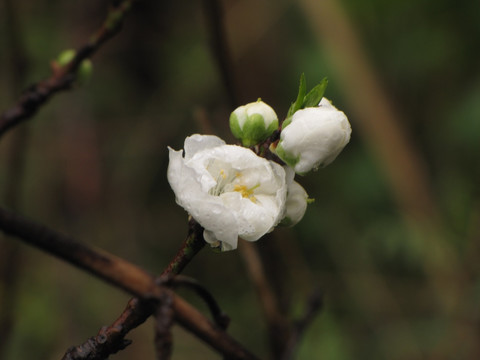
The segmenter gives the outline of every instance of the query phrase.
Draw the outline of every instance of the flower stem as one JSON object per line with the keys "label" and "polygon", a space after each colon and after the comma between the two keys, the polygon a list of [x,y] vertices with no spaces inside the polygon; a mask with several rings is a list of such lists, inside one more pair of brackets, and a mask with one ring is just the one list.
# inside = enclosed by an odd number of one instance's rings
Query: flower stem
{"label": "flower stem", "polygon": [[173,275],[179,274],[198,252],[205,246],[205,242],[203,238],[203,229],[194,219],[190,217],[189,220],[189,229],[188,234],[182,246],[163,272],[162,272],[161,276],[174,274]]}

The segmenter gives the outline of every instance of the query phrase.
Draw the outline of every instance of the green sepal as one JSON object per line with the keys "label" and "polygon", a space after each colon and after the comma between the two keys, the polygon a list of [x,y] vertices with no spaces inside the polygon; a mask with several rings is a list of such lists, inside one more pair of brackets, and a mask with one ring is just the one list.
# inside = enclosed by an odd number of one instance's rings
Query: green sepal
{"label": "green sepal", "polygon": [[275,149],[275,152],[277,156],[289,166],[293,168],[294,168],[300,159],[300,156],[295,157],[287,154],[283,148],[280,143],[279,143]]}
{"label": "green sepal", "polygon": [[235,138],[240,139],[242,138],[243,133],[241,128],[240,127],[237,115],[233,112],[232,112],[230,116],[229,121],[230,129]]}
{"label": "green sepal", "polygon": [[286,128],[292,121],[292,118],[293,114],[292,116],[288,116],[283,122],[282,125],[282,129]]}
{"label": "green sepal", "polygon": [[242,144],[246,147],[254,146],[264,140],[268,137],[268,133],[266,132],[264,120],[261,114],[252,114],[248,120],[248,124],[244,124],[243,133],[241,140],[242,140]]}
{"label": "green sepal", "polygon": [[280,226],[287,227],[291,227],[293,225],[293,221],[289,218],[288,217],[284,217],[280,222],[278,225]]}
{"label": "green sepal", "polygon": [[306,95],[304,99],[302,108],[314,107],[318,106],[325,92],[326,88],[328,84],[328,80],[327,78],[323,78],[321,82],[317,85]]}
{"label": "green sepal", "polygon": [[211,244],[210,248],[212,252],[217,253],[222,253],[222,247],[221,243],[217,246],[212,246]]}

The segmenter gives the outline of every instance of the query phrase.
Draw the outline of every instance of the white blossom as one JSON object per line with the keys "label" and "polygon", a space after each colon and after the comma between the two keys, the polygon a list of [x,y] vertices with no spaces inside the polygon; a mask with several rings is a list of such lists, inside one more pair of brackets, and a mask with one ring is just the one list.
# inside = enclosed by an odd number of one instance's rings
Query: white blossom
{"label": "white blossom", "polygon": [[168,180],[176,196],[176,202],[204,227],[204,239],[214,247],[221,246],[221,250],[231,250],[237,247],[238,236],[248,241],[255,241],[274,228],[283,217],[287,190],[284,169],[279,165],[258,156],[249,149],[233,145],[227,145],[219,137],[196,134],[186,138],[183,152],[169,148]]}
{"label": "white blossom", "polygon": [[351,127],[345,114],[334,107],[329,100],[323,98],[318,107],[311,107],[299,110],[294,113],[290,123],[281,131],[280,140],[275,151],[279,157],[295,170],[299,174],[304,174],[319,167],[323,167],[331,163],[338,155],[349,141],[351,133]]}

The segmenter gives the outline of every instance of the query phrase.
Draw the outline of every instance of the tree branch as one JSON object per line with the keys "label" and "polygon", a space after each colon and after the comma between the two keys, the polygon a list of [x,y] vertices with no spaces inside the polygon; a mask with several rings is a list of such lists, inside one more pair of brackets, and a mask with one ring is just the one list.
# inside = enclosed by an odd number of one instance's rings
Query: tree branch
{"label": "tree branch", "polygon": [[[32,245],[93,274],[98,277],[140,298],[145,302],[151,303],[152,308],[166,296],[171,297],[176,321],[186,329],[194,334],[218,351],[232,359],[258,359],[222,330],[210,322],[206,317],[171,290],[156,284],[156,278],[144,270],[122,259],[103,251],[91,248],[55,231],[0,208],[0,227],[5,233],[19,238]],[[153,310],[143,306],[139,307],[132,304],[132,311],[143,311]],[[98,343],[105,342],[109,339],[104,337],[101,331],[97,338]],[[83,357],[83,359],[102,359],[102,357]],[[77,359],[67,354],[64,359]],[[116,329],[120,334],[123,329]],[[133,318],[134,321],[142,316]]]}
{"label": "tree branch", "polygon": [[[104,359],[103,354],[112,354],[124,348],[123,346],[127,333],[145,322],[155,311],[155,307],[151,302],[136,298],[129,301],[125,309],[119,317],[109,326],[105,326],[101,330],[103,342],[92,341],[93,338],[88,339],[85,343],[78,346],[82,351],[77,353],[74,348],[67,350],[67,355],[72,352],[72,357],[64,358],[67,360],[85,360]],[[188,234],[179,251],[163,272],[161,276],[168,276],[178,274],[205,245],[203,238],[203,228],[194,220],[190,217]],[[86,346],[89,350],[88,352],[83,350]]]}
{"label": "tree branch", "polygon": [[172,299],[169,297],[165,297],[165,298],[157,309],[155,313],[155,345],[157,357],[157,360],[169,360],[171,356],[172,352],[172,337],[171,328],[173,324],[174,318],[174,312],[172,306]]}
{"label": "tree branch", "polygon": [[52,66],[52,75],[48,78],[33,85],[23,93],[14,106],[4,112],[0,118],[0,137],[10,129],[33,116],[37,111],[52,95],[63,90],[69,89],[75,79],[75,74],[82,61],[92,56],[101,46],[104,43],[120,31],[125,16],[133,4],[134,0],[125,0],[121,1],[117,1],[111,6],[106,18],[102,25],[86,44],[85,44],[77,51],[75,56],[69,63],[62,67]]}
{"label": "tree branch", "polygon": [[144,302],[143,306],[139,306],[140,299],[134,298],[129,301],[125,310],[115,323],[108,327],[102,327],[97,335],[90,338],[82,344],[68,349],[62,360],[94,360],[107,359],[109,355],[114,354],[131,344],[131,341],[124,338],[129,331],[143,323],[154,310],[154,304],[151,302]]}

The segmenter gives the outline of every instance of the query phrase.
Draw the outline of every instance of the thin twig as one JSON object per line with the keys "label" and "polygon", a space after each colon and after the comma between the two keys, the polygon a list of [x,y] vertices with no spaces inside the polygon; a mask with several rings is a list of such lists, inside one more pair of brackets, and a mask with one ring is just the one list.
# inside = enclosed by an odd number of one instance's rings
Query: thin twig
{"label": "thin twig", "polygon": [[222,311],[217,302],[211,293],[204,287],[194,279],[182,275],[178,275],[164,281],[165,285],[166,285],[175,289],[181,287],[186,287],[192,289],[199,296],[204,300],[208,307],[210,311],[215,322],[221,329],[226,330],[230,322],[230,318]]}
{"label": "thin twig", "polygon": [[222,80],[227,93],[229,102],[231,107],[235,108],[239,105],[238,100],[237,91],[235,84],[231,55],[228,46],[225,28],[223,21],[223,13],[220,1],[216,0],[203,0],[205,12],[207,19],[207,23],[212,50],[215,56]]}
{"label": "thin twig", "polygon": [[316,289],[309,298],[307,302],[305,311],[302,317],[295,321],[294,325],[289,338],[286,344],[282,355],[281,360],[290,360],[295,358],[295,354],[301,339],[303,335],[308,327],[313,321],[315,317],[322,308],[323,304],[323,297],[321,291],[318,289]]}
{"label": "thin twig", "polygon": [[179,250],[175,256],[168,265],[162,273],[161,276],[170,275],[175,275],[179,274],[192,259],[205,245],[205,241],[203,241],[203,229],[194,219],[190,217],[189,220],[189,229],[187,237]]}
{"label": "thin twig", "polygon": [[0,120],[0,137],[7,131],[22,122],[32,117],[36,112],[51,96],[60,91],[69,89],[75,79],[75,74],[82,61],[90,57],[109,39],[119,32],[126,14],[130,9],[135,0],[125,0],[114,2],[117,4],[112,5],[103,24],[86,44],[85,44],[77,51],[75,56],[69,63],[64,66],[52,66],[52,76],[29,87],[18,100],[16,104],[1,115]]}

